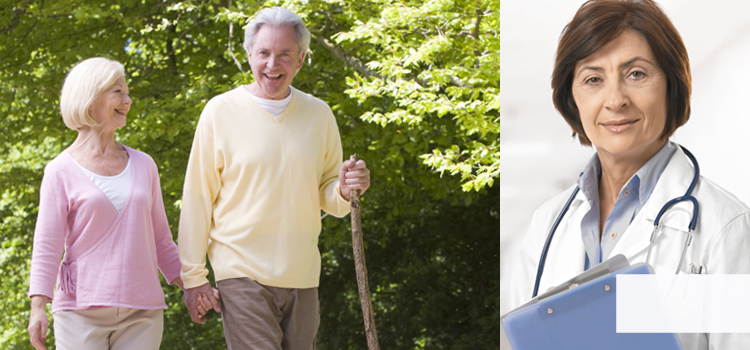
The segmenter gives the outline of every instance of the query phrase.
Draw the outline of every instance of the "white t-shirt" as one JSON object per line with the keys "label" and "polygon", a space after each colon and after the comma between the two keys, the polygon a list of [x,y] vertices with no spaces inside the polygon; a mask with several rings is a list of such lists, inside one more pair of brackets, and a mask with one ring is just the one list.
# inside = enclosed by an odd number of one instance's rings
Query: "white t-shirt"
{"label": "white t-shirt", "polygon": [[86,174],[91,181],[108,197],[118,212],[122,209],[128,197],[130,191],[131,179],[130,159],[129,158],[125,169],[120,174],[112,176],[104,176],[96,174],[83,167],[77,161],[76,163]]}
{"label": "white t-shirt", "polygon": [[255,102],[259,104],[265,110],[277,117],[284,111],[291,101],[292,97],[292,91],[290,88],[290,94],[285,98],[281,100],[276,100],[264,99],[256,96],[251,93],[246,89],[242,89],[245,91],[253,98]]}

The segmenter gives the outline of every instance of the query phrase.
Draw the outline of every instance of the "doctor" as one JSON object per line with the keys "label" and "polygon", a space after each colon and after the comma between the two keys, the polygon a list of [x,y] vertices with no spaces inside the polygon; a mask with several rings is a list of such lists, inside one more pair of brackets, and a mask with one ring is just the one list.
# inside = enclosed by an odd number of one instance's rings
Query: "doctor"
{"label": "doctor", "polygon": [[[572,200],[551,241],[539,286],[539,294],[618,254],[626,255],[631,264],[645,261],[655,218],[664,204],[676,197],[683,196],[693,180],[694,168],[683,150],[669,139],[676,129],[686,123],[690,114],[691,75],[687,51],[678,32],[657,4],[649,0],[632,1],[590,0],[583,4],[560,37],[552,79],[554,104],[584,146],[594,146],[596,152],[583,170],[575,185],[544,204],[534,215],[511,279],[512,302],[516,307],[531,299],[541,253],[551,227],[577,186],[580,190]],[[680,273],[750,274],[750,209],[735,197],[707,179],[699,177],[692,193],[699,203],[697,225]],[[693,209],[690,202],[681,202],[667,211],[661,219],[659,232],[649,260],[656,273],[675,273],[683,250]],[[750,345],[750,334],[694,334],[679,334],[685,349],[739,349]]]}

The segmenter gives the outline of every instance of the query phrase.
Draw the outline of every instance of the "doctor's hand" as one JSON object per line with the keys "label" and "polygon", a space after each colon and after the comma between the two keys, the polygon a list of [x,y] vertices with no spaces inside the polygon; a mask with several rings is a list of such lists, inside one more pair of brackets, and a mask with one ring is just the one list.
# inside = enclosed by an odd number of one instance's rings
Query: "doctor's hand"
{"label": "doctor's hand", "polygon": [[220,314],[221,310],[219,300],[219,293],[215,288],[211,288],[210,284],[207,283],[197,287],[185,289],[183,297],[183,301],[187,307],[192,321],[201,324],[206,321],[205,313],[212,309]]}
{"label": "doctor's hand", "polygon": [[355,190],[359,190],[361,196],[370,186],[370,170],[368,169],[364,160],[357,160],[356,163],[351,159],[344,162],[340,168],[339,177],[340,190],[342,195],[347,201],[351,201],[351,191]]}
{"label": "doctor's hand", "polygon": [[45,343],[49,324],[46,309],[46,304],[48,300],[47,296],[37,295],[31,296],[31,308],[29,324],[27,330],[29,334],[32,346],[37,350],[46,350]]}

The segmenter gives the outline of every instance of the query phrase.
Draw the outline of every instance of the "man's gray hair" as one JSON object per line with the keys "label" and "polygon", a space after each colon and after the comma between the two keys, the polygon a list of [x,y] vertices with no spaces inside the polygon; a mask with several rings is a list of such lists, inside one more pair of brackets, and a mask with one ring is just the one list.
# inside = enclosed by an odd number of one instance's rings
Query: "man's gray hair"
{"label": "man's gray hair", "polygon": [[280,7],[273,7],[264,9],[258,12],[257,16],[247,26],[245,32],[245,40],[243,46],[248,54],[250,54],[258,32],[263,25],[270,25],[275,27],[288,25],[294,29],[297,37],[297,43],[301,53],[307,52],[310,43],[311,35],[305,24],[299,16],[290,10]]}

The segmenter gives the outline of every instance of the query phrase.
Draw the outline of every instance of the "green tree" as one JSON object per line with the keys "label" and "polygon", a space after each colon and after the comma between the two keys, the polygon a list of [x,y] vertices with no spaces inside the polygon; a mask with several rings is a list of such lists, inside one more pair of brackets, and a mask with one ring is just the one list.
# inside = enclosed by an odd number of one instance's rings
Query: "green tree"
{"label": "green tree", "polygon": [[[127,127],[117,132],[121,142],[151,154],[159,166],[167,214],[175,236],[185,168],[197,119],[205,103],[213,96],[252,81],[242,45],[245,24],[260,8],[282,4],[303,16],[314,37],[306,63],[293,85],[326,101],[334,110],[342,135],[345,154],[358,153],[372,170],[373,186],[363,198],[363,222],[376,322],[383,349],[497,349],[499,270],[499,192],[497,186],[499,158],[499,73],[498,0],[460,1],[279,1],[255,2],[199,0],[154,2],[126,0],[113,4],[89,1],[0,0],[0,156],[0,265],[5,278],[0,279],[0,306],[6,311],[0,318],[0,342],[4,348],[27,348],[28,272],[38,201],[38,190],[44,165],[71,143],[76,133],[64,127],[58,112],[59,92],[67,70],[85,57],[104,56],[124,62],[134,103]],[[365,340],[355,282],[348,221],[326,216],[320,246],[324,261],[320,289],[322,321],[318,347],[333,349],[365,349]],[[164,285],[168,308],[165,312],[164,349],[224,349],[221,321],[215,316],[202,326],[189,322],[178,288]]]}
{"label": "green tree", "polygon": [[[420,155],[424,162],[442,173],[460,174],[464,191],[477,190],[492,185],[499,176],[499,40],[497,31],[499,27],[499,0],[440,0],[436,1],[395,1],[379,3],[379,14],[357,19],[350,29],[334,34],[334,40],[344,46],[338,57],[351,65],[357,73],[352,77],[347,76],[348,94],[366,108],[361,120],[382,125],[392,124],[420,131],[422,139],[428,141],[431,152]],[[328,48],[331,42],[318,36],[318,41]],[[411,155],[416,150],[407,149]]]}

